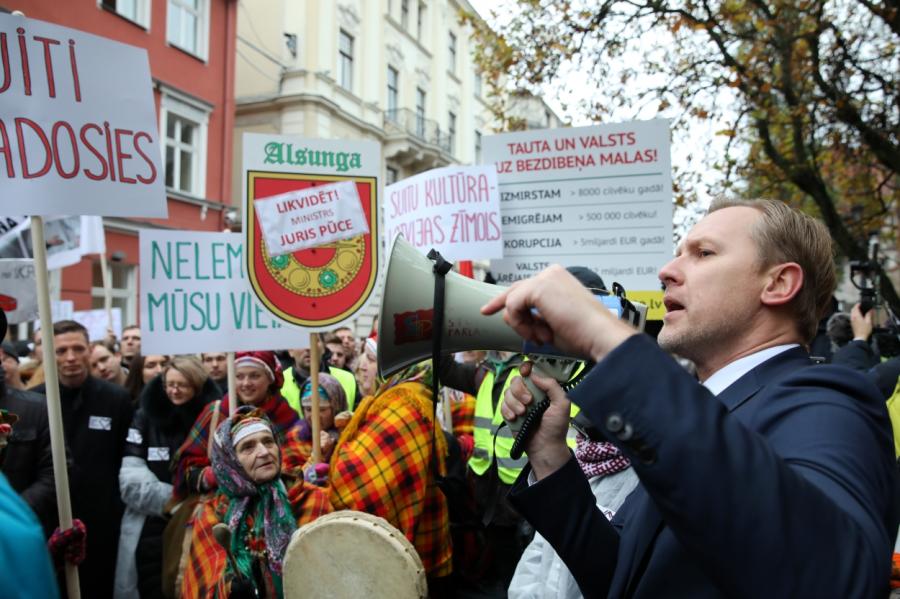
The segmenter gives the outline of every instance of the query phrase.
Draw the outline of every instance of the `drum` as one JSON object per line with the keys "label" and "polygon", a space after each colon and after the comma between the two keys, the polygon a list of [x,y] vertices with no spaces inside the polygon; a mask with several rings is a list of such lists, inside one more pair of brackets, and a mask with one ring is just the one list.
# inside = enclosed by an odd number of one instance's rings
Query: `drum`
{"label": "drum", "polygon": [[324,516],[294,532],[283,561],[283,587],[285,599],[315,599],[319,598],[344,599],[356,599],[362,597],[389,597],[393,599],[420,599],[428,596],[425,569],[413,546],[400,531],[380,517],[356,511],[344,510]]}

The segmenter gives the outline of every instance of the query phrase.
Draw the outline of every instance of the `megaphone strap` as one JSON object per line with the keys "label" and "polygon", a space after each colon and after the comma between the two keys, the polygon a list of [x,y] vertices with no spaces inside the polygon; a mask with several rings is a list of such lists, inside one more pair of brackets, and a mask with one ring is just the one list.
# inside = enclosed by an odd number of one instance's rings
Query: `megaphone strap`
{"label": "megaphone strap", "polygon": [[[445,277],[452,268],[453,264],[445,259],[437,250],[431,249],[426,256],[433,261],[434,283],[432,333],[432,398],[433,422],[438,422],[436,413],[440,383],[439,367],[441,355],[445,297]],[[431,458],[436,484],[443,490],[443,478],[440,473],[438,458],[436,454],[436,434],[437,426],[434,426],[432,432],[432,447]]]}

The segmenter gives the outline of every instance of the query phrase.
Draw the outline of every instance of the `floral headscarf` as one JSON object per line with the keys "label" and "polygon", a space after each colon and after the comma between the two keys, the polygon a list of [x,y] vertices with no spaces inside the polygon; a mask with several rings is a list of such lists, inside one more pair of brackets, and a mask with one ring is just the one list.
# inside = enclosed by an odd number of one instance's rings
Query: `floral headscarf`
{"label": "floral headscarf", "polygon": [[[258,484],[252,480],[238,460],[233,435],[250,426],[258,429],[260,424],[273,431],[272,424],[261,410],[248,406],[242,406],[218,426],[214,439],[211,458],[211,464],[220,489],[229,499],[225,522],[231,530],[231,551],[237,563],[238,573],[249,580],[254,581],[252,573],[253,558],[245,541],[248,533],[257,538],[263,538],[265,542],[269,572],[281,596],[282,561],[291,535],[296,527],[286,489],[279,475],[270,482]],[[252,530],[247,530],[251,514],[253,518]],[[226,571],[232,568],[230,561]]]}
{"label": "floral headscarf", "polygon": [[[330,402],[334,415],[347,410],[347,400],[345,392],[339,381],[334,377],[326,373],[319,373],[318,378],[320,399]],[[306,379],[301,388],[301,405],[311,405],[312,387],[312,377]]]}

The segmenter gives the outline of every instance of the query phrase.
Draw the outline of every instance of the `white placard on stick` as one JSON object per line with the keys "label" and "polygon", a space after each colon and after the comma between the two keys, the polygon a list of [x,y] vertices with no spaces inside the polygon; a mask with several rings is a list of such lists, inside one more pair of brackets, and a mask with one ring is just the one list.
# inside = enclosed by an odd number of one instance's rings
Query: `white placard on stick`
{"label": "white placard on stick", "polygon": [[251,298],[251,292],[244,273],[242,235],[235,233],[148,230],[143,228],[139,233],[140,256],[140,317],[142,336],[142,352],[164,354],[290,349],[308,346],[308,332],[276,321]]}
{"label": "white placard on stick", "polygon": [[598,273],[609,287],[615,281],[625,286],[629,298],[646,303],[650,308],[649,318],[661,318],[664,313],[657,271],[672,258],[673,249],[673,193],[668,120],[649,120],[599,125],[588,127],[522,131],[484,137],[484,160],[496,164],[500,186],[504,258],[491,261],[491,272],[499,284],[507,284],[536,274],[553,263],[569,266],[584,266]]}
{"label": "white placard on stick", "polygon": [[146,50],[69,28],[9,14],[0,14],[0,32],[4,37],[4,62],[8,84],[0,94],[0,139],[4,140],[0,161],[4,192],[0,201],[1,215],[79,215],[165,217],[167,212],[159,136],[148,58]]}
{"label": "white placard on stick", "polygon": [[392,242],[397,235],[401,235],[414,246],[425,252],[433,248],[450,260],[492,259],[503,257],[502,233],[497,172],[495,165],[457,166],[434,169],[403,180],[385,188],[385,223],[388,241]]}
{"label": "white placard on stick", "polygon": [[350,180],[333,184],[314,187],[290,192],[255,201],[254,206],[270,256],[278,256],[369,233],[369,227],[361,206],[356,184]]}
{"label": "white placard on stick", "polygon": [[37,318],[38,310],[34,265],[32,260],[18,259],[0,259],[0,306],[5,310],[9,324],[16,324]]}
{"label": "white placard on stick", "polygon": [[112,324],[109,323],[109,316],[105,309],[96,309],[72,312],[71,319],[83,325],[88,331],[90,341],[98,341],[107,337],[108,332],[107,328],[112,328],[113,332],[117,338],[121,337],[122,329],[122,314],[121,309],[117,307],[111,308]]}

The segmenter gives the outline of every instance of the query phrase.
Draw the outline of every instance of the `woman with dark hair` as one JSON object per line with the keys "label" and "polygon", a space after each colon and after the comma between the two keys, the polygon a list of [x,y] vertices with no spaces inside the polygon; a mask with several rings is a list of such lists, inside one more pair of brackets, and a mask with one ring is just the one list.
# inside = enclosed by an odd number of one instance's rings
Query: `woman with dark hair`
{"label": "woman with dark hair", "polygon": [[141,393],[145,385],[156,376],[161,373],[169,361],[169,356],[163,355],[145,355],[137,354],[131,358],[129,365],[129,371],[124,384],[125,389],[128,391],[132,398],[134,407],[138,408]]}
{"label": "woman with dark hair", "polygon": [[[298,527],[332,511],[326,491],[304,481],[303,477],[283,470],[277,428],[260,409],[245,404],[223,421],[215,431],[211,455],[211,467],[219,484],[217,493],[210,499],[201,503],[193,521],[191,548],[180,596],[193,598],[242,596],[272,599],[282,597],[282,563],[291,535]],[[211,532],[217,523],[225,523],[231,532],[229,550],[233,560],[229,559]]]}
{"label": "woman with dark hair", "polygon": [[[164,509],[172,494],[171,459],[183,442],[204,405],[220,397],[218,388],[209,378],[198,359],[192,356],[180,356],[174,358],[160,374],[151,379],[141,392],[139,406],[128,434],[125,452],[119,475],[120,488],[126,509],[122,522],[117,563],[115,591],[117,597],[134,597],[139,594],[144,599],[162,596],[162,535],[167,521],[164,516]],[[136,367],[157,357],[152,355],[143,360],[138,356],[133,363]]]}

